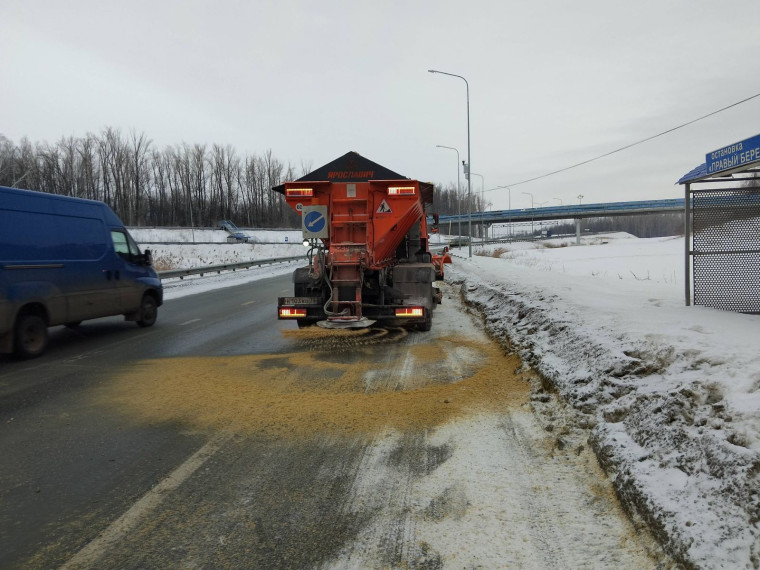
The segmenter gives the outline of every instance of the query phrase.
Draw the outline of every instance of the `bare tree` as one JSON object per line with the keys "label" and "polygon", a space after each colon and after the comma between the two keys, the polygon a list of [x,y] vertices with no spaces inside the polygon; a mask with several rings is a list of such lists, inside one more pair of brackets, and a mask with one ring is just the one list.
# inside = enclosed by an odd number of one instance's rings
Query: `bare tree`
{"label": "bare tree", "polygon": [[127,172],[129,190],[128,195],[127,213],[130,225],[141,225],[143,221],[143,210],[144,196],[151,181],[151,170],[148,163],[150,146],[152,141],[146,138],[145,134],[138,135],[133,131],[130,138],[129,157]]}
{"label": "bare tree", "polygon": [[219,219],[231,219],[248,226],[292,226],[298,223],[298,217],[285,203],[281,195],[271,191],[272,187],[301,176],[312,168],[306,163],[301,163],[299,173],[290,165],[286,166],[269,150],[261,155],[239,156],[232,146],[183,144],[158,150],[144,133],[131,132],[126,138],[118,129],[107,127],[98,134],[88,133],[84,138],[64,137],[54,144],[35,143],[23,138],[17,145],[0,134],[0,184],[17,186],[47,192],[103,200],[129,225],[155,224],[166,225],[212,225]]}

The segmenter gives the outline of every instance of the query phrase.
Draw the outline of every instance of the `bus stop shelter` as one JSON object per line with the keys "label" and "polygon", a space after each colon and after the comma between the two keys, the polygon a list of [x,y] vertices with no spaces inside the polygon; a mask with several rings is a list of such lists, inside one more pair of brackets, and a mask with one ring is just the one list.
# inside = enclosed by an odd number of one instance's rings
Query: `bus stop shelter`
{"label": "bus stop shelter", "polygon": [[682,177],[677,183],[685,186],[685,220],[684,224],[685,260],[685,303],[745,313],[760,313],[760,134],[708,153],[705,162]]}

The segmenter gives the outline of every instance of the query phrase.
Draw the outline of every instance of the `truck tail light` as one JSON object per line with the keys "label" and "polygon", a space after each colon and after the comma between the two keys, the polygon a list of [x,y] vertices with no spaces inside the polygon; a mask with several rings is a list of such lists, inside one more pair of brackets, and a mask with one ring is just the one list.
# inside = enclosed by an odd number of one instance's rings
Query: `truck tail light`
{"label": "truck tail light", "polygon": [[313,188],[290,188],[286,190],[286,197],[313,197]]}
{"label": "truck tail light", "polygon": [[388,187],[388,195],[393,196],[414,195],[416,190],[414,186],[401,186],[397,187]]}
{"label": "truck tail light", "polygon": [[307,310],[304,308],[281,307],[279,310],[279,318],[301,318],[307,316]]}
{"label": "truck tail light", "polygon": [[395,309],[395,317],[424,317],[424,307],[405,307]]}

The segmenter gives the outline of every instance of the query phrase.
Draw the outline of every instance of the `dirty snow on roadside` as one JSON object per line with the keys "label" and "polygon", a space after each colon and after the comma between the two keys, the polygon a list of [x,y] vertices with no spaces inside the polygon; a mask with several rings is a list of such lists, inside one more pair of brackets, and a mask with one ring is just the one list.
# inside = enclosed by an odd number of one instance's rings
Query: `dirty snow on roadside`
{"label": "dirty snow on roadside", "polygon": [[[374,514],[355,539],[349,542],[324,568],[656,568],[663,559],[649,534],[638,529],[626,518],[587,444],[565,441],[563,420],[555,414],[548,423],[533,413],[534,402],[529,398],[530,386],[512,386],[512,398],[497,412],[473,412],[433,429],[409,433],[388,430],[373,437],[353,478],[352,490],[343,510],[354,517],[368,511]],[[391,354],[382,366],[398,387],[412,386],[430,365],[415,358],[415,346],[443,346],[457,338],[480,343],[490,343],[479,323],[465,315],[455,287],[445,287],[444,303],[435,311],[433,331],[425,334],[410,334],[398,355]],[[459,354],[440,354],[450,375],[468,360],[464,344]],[[501,379],[506,384],[519,360],[500,357]],[[545,410],[558,408],[547,402]],[[482,354],[476,364],[484,365]]]}
{"label": "dirty snow on roadside", "polygon": [[683,238],[638,239],[626,234],[586,237],[581,246],[571,245],[574,240],[492,245],[474,249],[478,254],[467,260],[467,250],[458,250],[449,274],[461,285],[465,298],[483,313],[488,332],[519,350],[524,360],[544,377],[547,385],[567,404],[577,439],[588,440],[630,513],[643,518],[671,554],[685,564],[703,568],[757,568],[760,564],[760,356],[757,351],[760,317],[684,305],[683,264]]}

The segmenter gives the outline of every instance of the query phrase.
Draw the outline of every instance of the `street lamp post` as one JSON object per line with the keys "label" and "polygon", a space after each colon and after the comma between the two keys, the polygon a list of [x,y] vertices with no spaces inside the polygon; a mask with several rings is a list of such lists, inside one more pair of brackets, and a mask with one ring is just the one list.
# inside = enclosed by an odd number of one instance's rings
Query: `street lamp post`
{"label": "street lamp post", "polygon": [[[544,220],[540,220],[539,225],[539,237],[543,237]],[[539,202],[538,202],[536,207],[541,208],[550,201],[548,201],[547,199],[547,201]]]}
{"label": "street lamp post", "polygon": [[507,186],[498,186],[490,190],[502,189],[505,188],[508,190],[508,209],[509,213],[508,218],[509,234],[511,238],[512,234],[511,213],[511,188]]}
{"label": "street lamp post", "polygon": [[461,247],[461,215],[460,192],[460,176],[459,171],[460,157],[458,149],[452,147],[441,145],[436,145],[436,147],[450,149],[455,151],[457,155],[457,196],[458,218],[458,232],[459,234],[457,243],[457,247]]}
{"label": "street lamp post", "polygon": [[[474,173],[470,171],[470,174],[481,178],[481,209],[484,210],[485,207],[484,202],[484,177],[480,174]],[[483,221],[483,211],[481,213],[481,226],[482,240],[485,244],[485,225]]]}
{"label": "street lamp post", "polygon": [[468,238],[469,250],[468,257],[472,258],[472,203],[471,180],[470,172],[472,172],[471,165],[470,123],[469,104],[469,85],[467,81],[463,76],[441,71],[431,69],[427,72],[441,74],[456,77],[462,79],[466,85],[467,109],[467,155],[468,173],[467,177],[468,185],[468,228],[469,240]]}
{"label": "street lamp post", "polygon": [[[563,200],[561,198],[555,197],[554,200],[558,200],[560,202],[560,206],[564,206]],[[559,226],[559,220],[555,220],[554,227],[555,225],[555,228]]]}
{"label": "street lamp post", "polygon": [[534,233],[533,235],[534,229],[533,221],[534,213],[534,198],[532,193],[528,192],[522,192],[522,194],[531,196],[531,211],[532,209],[531,216],[531,239],[535,238],[534,237]]}

